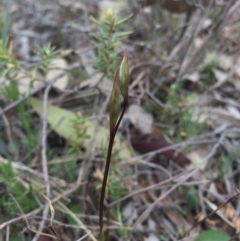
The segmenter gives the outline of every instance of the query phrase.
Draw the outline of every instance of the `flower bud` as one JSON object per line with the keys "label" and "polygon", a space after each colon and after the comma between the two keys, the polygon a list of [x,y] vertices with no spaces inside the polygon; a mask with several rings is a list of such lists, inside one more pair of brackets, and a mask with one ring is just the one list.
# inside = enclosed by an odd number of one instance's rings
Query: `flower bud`
{"label": "flower bud", "polygon": [[120,90],[123,97],[125,104],[128,100],[128,86],[129,72],[128,59],[126,51],[124,51],[123,55],[123,59],[121,63],[119,71],[120,85]]}
{"label": "flower bud", "polygon": [[110,132],[111,134],[115,132],[115,128],[120,112],[120,84],[119,69],[117,69],[116,73],[112,90],[110,100],[109,116],[110,120]]}

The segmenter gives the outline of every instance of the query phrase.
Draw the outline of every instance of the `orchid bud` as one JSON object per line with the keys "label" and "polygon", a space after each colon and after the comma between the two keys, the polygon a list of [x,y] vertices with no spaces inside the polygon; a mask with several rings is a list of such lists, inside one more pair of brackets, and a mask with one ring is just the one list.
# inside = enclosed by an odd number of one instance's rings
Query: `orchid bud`
{"label": "orchid bud", "polygon": [[109,112],[110,124],[110,132],[111,134],[115,132],[115,128],[120,112],[120,82],[119,73],[119,69],[117,69],[116,73],[112,90],[110,100],[110,108]]}
{"label": "orchid bud", "polygon": [[121,63],[119,73],[120,83],[120,87],[121,93],[123,97],[125,104],[128,100],[128,84],[129,72],[128,59],[126,51],[124,51],[123,55],[123,59]]}

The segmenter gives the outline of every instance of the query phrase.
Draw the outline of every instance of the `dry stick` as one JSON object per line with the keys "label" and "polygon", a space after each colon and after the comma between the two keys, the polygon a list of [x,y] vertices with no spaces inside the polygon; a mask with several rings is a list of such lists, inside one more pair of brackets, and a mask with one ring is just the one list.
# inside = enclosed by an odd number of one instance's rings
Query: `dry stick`
{"label": "dry stick", "polygon": [[76,221],[78,225],[82,226],[84,229],[85,231],[86,229],[87,233],[89,236],[93,241],[97,241],[97,240],[93,235],[90,230],[87,229],[87,228],[77,216],[69,209],[60,201],[59,200],[58,204],[64,211]]}
{"label": "dry stick", "polygon": [[[144,158],[149,156],[153,156],[157,154],[159,154],[166,151],[181,147],[189,145],[203,144],[210,143],[217,143],[215,142],[219,139],[215,138],[214,139],[206,140],[190,140],[175,144],[159,149],[155,151],[149,152],[145,154],[140,155],[136,157],[130,158],[128,160],[122,161],[118,164],[121,165],[122,165],[130,163],[133,161],[138,161],[139,158]],[[144,164],[143,162],[139,161],[140,163]],[[151,164],[146,164],[149,165]]]}
{"label": "dry stick", "polygon": [[219,210],[223,208],[225,206],[230,202],[235,199],[239,196],[240,196],[240,192],[237,193],[231,197],[224,203],[207,215],[201,220],[197,222],[189,229],[185,232],[181,238],[181,239],[185,237],[188,233],[189,235],[189,232],[201,223],[203,222],[218,211]]}
{"label": "dry stick", "polygon": [[[183,67],[184,69],[186,58],[187,60],[187,55],[189,52],[192,45],[192,43],[195,37],[198,35],[200,27],[201,27],[201,23],[204,18],[206,18],[207,12],[206,10],[205,13],[201,7],[202,13],[202,15],[199,21],[197,22],[196,27],[194,27],[195,30],[191,37],[187,40],[188,44],[186,50],[182,59],[180,67],[177,74],[176,80],[178,81],[181,76],[180,73],[182,69]],[[184,37],[183,35],[181,39],[179,42],[173,50],[172,50],[168,59],[168,61],[172,61],[173,59],[182,48],[182,46],[186,45],[184,42]],[[208,9],[210,6],[213,2],[213,0],[211,0],[210,4],[208,4]]]}
{"label": "dry stick", "polygon": [[[24,217],[23,216],[23,215],[20,216],[10,220],[6,222],[1,224],[0,226],[0,230],[1,230],[7,226],[20,220],[24,218],[25,218],[27,218],[38,213],[43,209],[45,205],[43,205],[29,213],[24,215]],[[60,195],[52,199],[51,202],[52,204],[58,201],[65,196],[69,195],[70,194],[78,189],[81,183],[80,182],[76,182],[73,186],[73,187],[67,190]]]}
{"label": "dry stick", "polygon": [[[183,61],[181,66],[177,75],[177,80],[178,82],[180,78],[187,69],[192,65],[199,54],[199,53],[203,51],[203,50],[206,46],[206,45],[214,35],[214,31],[216,31],[221,24],[223,19],[229,14],[231,13],[232,7],[228,13],[228,11],[232,4],[230,0],[229,5],[226,5],[226,6],[223,11],[221,15],[216,23],[212,28],[209,34],[206,36],[201,45],[195,52],[192,56],[192,57],[185,61]],[[235,0],[231,1],[233,2]]]}
{"label": "dry stick", "polygon": [[[48,85],[53,86],[53,85],[57,80],[67,74],[65,72],[58,75],[46,82],[44,82],[44,85],[37,88],[24,96],[18,100],[10,104],[4,108],[0,112],[0,116],[4,113],[13,108],[30,97],[30,96],[35,94],[42,90],[43,89]],[[72,70],[71,69],[76,67],[80,65],[77,64],[75,64],[66,69],[68,70]]]}
{"label": "dry stick", "polygon": [[39,233],[39,235],[42,235],[50,237],[55,239],[55,236],[54,236],[50,234],[48,234],[42,233],[36,230],[32,229],[24,213],[19,204],[12,194],[10,192],[9,195],[13,200],[17,206],[20,211],[22,215],[25,220],[27,227],[29,230],[35,233]]}
{"label": "dry stick", "polygon": [[[42,162],[43,178],[45,183],[46,191],[46,196],[50,198],[51,191],[49,181],[48,171],[47,160],[47,155],[46,157],[47,149],[47,111],[48,106],[47,104],[48,100],[48,96],[51,88],[51,85],[48,85],[45,90],[44,92],[43,105],[42,124],[42,138],[41,142],[42,150],[41,152]],[[41,220],[38,230],[39,231],[37,232],[42,232],[43,229],[45,224],[45,221],[47,217],[49,209],[49,207],[48,203],[46,203],[43,211],[42,218],[42,222]],[[37,241],[40,235],[40,233],[37,233],[33,239],[31,240],[33,241]]]}
{"label": "dry stick", "polygon": [[[13,140],[11,130],[11,126],[8,120],[6,115],[4,113],[2,116],[3,122],[6,128],[6,131],[9,143],[13,143]],[[2,109],[0,106],[0,111],[2,111]]]}
{"label": "dry stick", "polygon": [[[202,16],[200,20],[199,22],[198,20],[197,27],[196,25],[195,31],[192,35],[189,41],[189,43],[187,49],[184,54],[183,61],[182,59],[181,64],[178,72],[177,75],[176,81],[179,81],[181,76],[184,72],[186,65],[187,56],[189,52],[192,45],[192,43],[194,39],[199,33],[200,27],[201,27],[202,19],[203,21],[204,17],[206,17],[207,12],[206,10],[204,14],[204,11],[202,11]],[[211,3],[210,2],[209,7],[210,5],[211,4],[212,6],[213,0],[211,0]],[[201,45],[204,46],[204,44]]]}
{"label": "dry stick", "polygon": [[212,149],[204,158],[205,161],[206,159],[207,163],[207,167],[209,167],[213,164],[210,160],[216,153],[218,148],[222,145],[223,145],[223,142],[226,137],[226,135],[224,132],[219,139],[214,145]]}
{"label": "dry stick", "polygon": [[153,190],[162,186],[172,181],[176,181],[174,180],[176,179],[189,172],[190,171],[186,171],[177,175],[167,179],[159,183],[155,184],[152,185],[145,188],[140,189],[130,193],[115,201],[108,205],[108,208],[112,207],[121,202],[133,196],[141,193],[146,191]]}
{"label": "dry stick", "polygon": [[[87,231],[88,229],[95,230],[99,230],[99,225],[94,225],[96,226],[91,225],[87,225],[83,227],[80,227],[80,226],[76,224],[74,225],[68,224],[55,220],[53,220],[53,223],[57,224],[64,227],[68,228],[68,227],[76,229],[85,230]],[[107,227],[107,229],[112,230],[124,230],[122,229],[132,230],[132,227],[119,226],[119,225],[123,225],[113,220],[110,222],[113,223],[112,225]],[[90,219],[91,217],[95,220],[98,220],[99,218],[99,216],[92,215],[74,214],[78,219],[78,215],[80,217],[86,218],[85,217]],[[41,219],[41,217],[35,216],[35,219]],[[51,221],[51,219],[49,218],[45,219],[48,221]]]}
{"label": "dry stick", "polygon": [[176,184],[173,186],[167,191],[163,194],[153,203],[145,210],[137,220],[133,226],[134,230],[136,228],[138,224],[143,222],[152,211],[157,204],[164,199],[168,195],[184,182],[199,170],[199,168],[196,168],[192,171]]}
{"label": "dry stick", "polygon": [[6,241],[9,241],[10,231],[10,226],[7,226],[6,229]]}
{"label": "dry stick", "polygon": [[48,97],[51,87],[51,85],[49,85],[45,90],[44,94],[43,105],[42,125],[42,142],[41,140],[42,150],[41,154],[42,156],[42,166],[46,188],[46,196],[50,198],[51,192],[50,188],[48,172],[47,159],[46,152],[47,154],[47,121],[48,103]]}
{"label": "dry stick", "polygon": [[[78,176],[78,180],[79,182],[84,179],[88,176],[89,172],[91,166],[90,166],[91,164],[89,160],[93,159],[93,155],[95,147],[95,141],[94,139],[96,135],[98,126],[99,126],[100,122],[98,119],[95,125],[93,133],[94,133],[91,137],[89,141],[90,144],[91,142],[91,151],[88,157],[86,158],[85,159],[82,165],[82,168],[79,169]],[[110,96],[112,95],[108,95],[107,98],[100,111],[100,114],[103,114],[107,108],[108,102],[109,104]],[[103,79],[104,79],[105,75],[102,75],[99,80],[100,83]],[[98,86],[97,89],[99,90]]]}
{"label": "dry stick", "polygon": [[[18,162],[16,162],[12,161],[11,164],[12,168],[15,169],[27,172],[35,177],[43,178],[43,174],[38,172],[33,169],[30,168],[22,163]],[[58,185],[60,183],[61,185],[61,183],[65,185],[65,181],[64,183],[62,179],[55,178],[57,177],[48,176],[53,180],[50,180],[53,186],[57,181]],[[4,157],[0,156],[0,165],[1,163],[6,164],[8,164],[8,160],[3,158]]]}
{"label": "dry stick", "polygon": [[192,15],[194,11],[194,7],[193,6],[189,6],[188,5],[187,10],[185,18],[185,22],[179,37],[178,38],[176,42],[176,45],[182,40],[188,28]]}

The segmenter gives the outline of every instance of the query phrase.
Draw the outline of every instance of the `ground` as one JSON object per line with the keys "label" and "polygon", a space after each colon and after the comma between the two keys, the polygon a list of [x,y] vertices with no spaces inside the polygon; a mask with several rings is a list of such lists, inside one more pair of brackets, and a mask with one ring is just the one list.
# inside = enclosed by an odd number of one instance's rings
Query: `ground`
{"label": "ground", "polygon": [[[0,39],[0,234],[0,240],[15,241],[21,240],[48,241],[56,239],[64,241],[99,240],[99,202],[107,155],[110,132],[109,121],[114,100],[111,96],[114,80],[124,54],[128,57],[129,72],[128,99],[127,108],[115,137],[104,203],[104,234],[106,240],[139,240],[148,241],[173,240],[196,241],[213,240],[237,240],[240,229],[240,204],[239,200],[240,168],[239,158],[240,130],[240,63],[239,50],[240,28],[240,0],[192,1],[157,0],[99,1],[55,0],[49,1],[31,0],[11,1],[1,0]],[[124,100],[120,96],[117,104],[121,111],[124,107]]]}

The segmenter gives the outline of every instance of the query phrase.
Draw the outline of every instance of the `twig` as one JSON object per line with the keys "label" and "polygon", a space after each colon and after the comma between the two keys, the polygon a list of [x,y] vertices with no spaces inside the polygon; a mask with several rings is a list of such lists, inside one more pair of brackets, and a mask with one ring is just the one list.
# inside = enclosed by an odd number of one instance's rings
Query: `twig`
{"label": "twig", "polygon": [[47,110],[47,103],[49,92],[51,88],[50,84],[45,90],[44,94],[43,105],[42,125],[42,141],[41,139],[42,150],[41,154],[42,158],[42,167],[44,176],[44,180],[46,187],[46,193],[47,197],[50,197],[51,192],[50,188],[48,172],[47,159],[46,152],[47,154]]}
{"label": "twig", "polygon": [[[23,216],[23,215],[20,216],[10,220],[6,222],[1,224],[0,226],[0,230],[11,224],[16,222],[24,218],[25,218],[27,218],[34,215],[38,213],[43,209],[45,205],[43,205],[29,213],[24,215],[24,217]],[[70,188],[64,192],[60,195],[52,199],[51,202],[52,204],[58,201],[65,196],[69,195],[70,194],[78,189],[81,183],[77,182],[75,183],[74,183],[72,188]]]}
{"label": "twig", "polygon": [[181,147],[189,145],[203,144],[208,143],[216,143],[217,139],[218,138],[212,138],[214,139],[206,140],[190,140],[183,142],[175,144],[159,149],[155,151],[149,152],[145,154],[137,156],[137,157],[130,158],[127,160],[122,161],[118,164],[121,165],[122,165],[130,163],[134,161],[142,163],[141,162],[140,160],[139,162],[139,158],[144,158],[149,156],[153,156],[157,154],[159,154],[168,150],[170,150]]}
{"label": "twig", "polygon": [[163,194],[153,203],[144,211],[134,224],[133,227],[134,228],[136,228],[138,224],[143,222],[148,216],[152,211],[157,204],[165,198],[173,191],[184,182],[199,170],[199,168],[194,168],[189,174],[184,176],[182,180],[181,180],[176,184],[173,186],[167,191]]}
{"label": "twig", "polygon": [[90,233],[86,233],[84,236],[77,240],[75,241],[81,241],[90,235]]}
{"label": "twig", "polygon": [[47,236],[55,239],[56,237],[50,234],[43,233],[36,230],[31,227],[26,217],[26,216],[21,208],[19,204],[15,198],[10,192],[9,195],[13,200],[17,206],[23,217],[26,223],[28,229],[33,232],[38,234],[41,235]]}
{"label": "twig", "polygon": [[[52,86],[57,80],[65,75],[66,75],[65,71],[64,73],[60,73],[60,74],[51,79],[46,81],[48,83],[46,83],[32,91],[16,101],[10,104],[4,108],[0,112],[0,116],[4,113],[13,108],[30,97],[30,96],[35,94],[44,89],[47,85]],[[78,67],[78,64],[74,64],[65,70],[69,70],[73,68]]]}
{"label": "twig", "polygon": [[[194,39],[199,33],[202,22],[207,13],[207,11],[202,11],[202,15],[200,20],[197,22],[197,26],[193,29],[195,29],[195,31],[191,37],[188,43],[186,51],[185,51],[183,59],[178,72],[177,75],[176,81],[179,81],[180,78],[184,72],[187,68],[186,65],[188,54],[190,50]],[[213,1],[214,0],[211,0],[209,6],[212,5]],[[206,44],[207,42],[203,44],[202,45],[200,48]],[[209,39],[210,41],[210,38]]]}
{"label": "twig", "polygon": [[[30,174],[35,176],[36,177],[43,178],[43,174],[36,171],[27,166],[20,162],[16,162],[12,161],[11,164],[12,168],[15,169],[27,172]],[[51,181],[51,185],[56,185],[56,181],[58,184],[58,185],[65,186],[66,184],[66,182],[64,180],[49,176],[51,178],[50,183]],[[4,158],[0,156],[0,164],[5,164],[9,163],[7,159],[4,159]]]}
{"label": "twig", "polygon": [[175,180],[183,175],[187,174],[190,171],[186,171],[182,173],[175,176],[169,178],[159,183],[155,184],[154,184],[145,188],[139,189],[141,190],[137,190],[128,194],[117,200],[108,205],[108,209],[109,208],[116,205],[117,204],[133,196],[141,193],[146,191],[153,190],[154,190],[172,181],[177,181]]}
{"label": "twig", "polygon": [[240,196],[240,192],[237,193],[231,197],[224,203],[207,215],[201,220],[197,222],[189,229],[184,233],[182,238],[184,237],[192,230],[201,223],[203,222],[218,211],[219,210],[226,206],[228,203]]}
{"label": "twig", "polygon": [[6,241],[9,241],[10,232],[10,228],[9,224],[6,228]]}
{"label": "twig", "polygon": [[[30,97],[30,96],[35,94],[39,92],[40,91],[45,88],[46,85],[42,85],[44,86],[41,86],[37,88],[21,98],[14,102],[10,104],[2,110],[1,109],[0,116],[4,113],[13,108]],[[62,73],[60,74],[54,78],[49,82],[49,85],[53,85],[57,80],[65,75],[65,73]]]}
{"label": "twig", "polygon": [[84,228],[85,231],[86,229],[88,236],[89,234],[89,236],[93,241],[97,241],[97,240],[91,232],[91,231],[87,229],[87,228],[78,217],[61,202],[58,202],[59,206],[64,210],[65,210],[66,213],[74,219],[77,223],[78,224]]}
{"label": "twig", "polygon": [[226,5],[222,12],[220,13],[218,19],[212,28],[209,33],[204,39],[201,45],[193,54],[189,59],[186,59],[186,61],[183,61],[176,78],[178,82],[180,79],[180,78],[184,73],[195,61],[195,60],[204,49],[212,37],[216,35],[214,34],[217,30],[223,23],[222,23],[225,19],[227,15],[231,14],[231,8],[229,11],[229,9],[232,5],[234,1],[234,0],[233,1],[229,1],[228,5],[227,3]]}
{"label": "twig", "polygon": [[[13,140],[11,130],[11,126],[5,114],[3,112],[2,117],[2,118],[6,128],[7,138],[8,136],[9,143],[13,143]],[[0,111],[2,111],[2,109],[0,106]]]}
{"label": "twig", "polygon": [[[47,106],[49,92],[51,88],[51,85],[48,85],[45,90],[44,92],[43,105],[42,124],[42,136],[41,145],[42,149],[41,154],[42,163],[43,177],[45,185],[46,192],[46,196],[50,198],[51,192],[49,181],[48,171],[47,160],[47,114],[48,109],[47,111],[48,104]],[[38,231],[39,232],[42,232],[43,229],[45,224],[45,220],[47,217],[49,209],[49,206],[46,202],[43,212],[42,219],[39,226]],[[37,241],[40,235],[40,233],[37,233],[33,239],[31,240],[33,241]]]}
{"label": "twig", "polygon": [[204,158],[207,162],[208,163],[207,166],[209,167],[211,163],[210,159],[215,155],[218,148],[222,145],[223,145],[223,142],[225,138],[226,137],[224,133],[223,133],[219,139],[215,144],[210,152],[210,153],[207,154]]}

